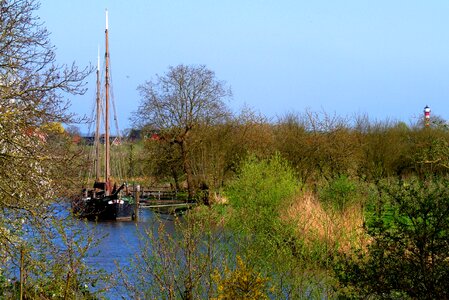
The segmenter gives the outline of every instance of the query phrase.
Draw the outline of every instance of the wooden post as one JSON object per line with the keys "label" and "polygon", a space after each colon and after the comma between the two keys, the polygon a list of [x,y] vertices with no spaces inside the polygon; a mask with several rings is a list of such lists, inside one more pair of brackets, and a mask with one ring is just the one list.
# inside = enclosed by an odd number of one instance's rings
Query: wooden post
{"label": "wooden post", "polygon": [[133,219],[137,222],[138,221],[139,211],[140,193],[140,185],[136,185],[134,190],[135,196],[135,219]]}

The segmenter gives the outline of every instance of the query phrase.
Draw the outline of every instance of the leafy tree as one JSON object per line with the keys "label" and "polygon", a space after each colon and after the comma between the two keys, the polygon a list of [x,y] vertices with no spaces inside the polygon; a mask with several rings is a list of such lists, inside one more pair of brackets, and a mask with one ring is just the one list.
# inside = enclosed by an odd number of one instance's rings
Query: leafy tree
{"label": "leafy tree", "polygon": [[147,170],[146,174],[154,177],[158,181],[168,180],[174,183],[174,187],[178,190],[181,188],[180,181],[184,178],[184,174],[182,164],[182,159],[179,148],[174,144],[156,139],[149,138],[144,143],[143,160]]}
{"label": "leafy tree", "polygon": [[[29,228],[23,227],[25,238],[16,241],[16,247],[21,251],[12,254],[11,261],[20,271],[20,279],[11,282],[14,284],[10,288],[0,289],[0,294],[7,295],[12,299],[14,294],[19,295],[19,285],[21,286],[22,294],[25,299],[47,299],[51,298],[62,299],[95,299],[95,295],[101,292],[96,286],[100,280],[107,281],[108,277],[104,272],[91,269],[84,260],[90,255],[88,251],[98,243],[98,238],[94,240],[93,231],[81,225],[69,216],[58,218],[49,218],[40,221],[48,228],[44,229],[37,227]],[[67,211],[59,213],[67,215]],[[93,287],[98,291],[93,293]],[[10,279],[15,277],[9,275]]]}
{"label": "leafy tree", "polygon": [[260,158],[265,158],[269,157],[274,153],[273,132],[272,127],[265,118],[259,116],[246,109],[237,116],[227,120],[225,123],[211,126],[201,126],[192,132],[192,157],[195,163],[193,164],[195,177],[204,185],[205,184],[211,191],[220,192],[236,173],[239,165],[250,155],[255,155]]}
{"label": "leafy tree", "polygon": [[244,107],[240,114],[233,120],[236,128],[234,136],[235,142],[237,147],[234,147],[233,151],[238,158],[238,165],[246,160],[250,156],[255,156],[261,159],[268,159],[276,153],[276,148],[272,125],[267,118],[248,107]]}
{"label": "leafy tree", "polygon": [[229,111],[224,102],[225,98],[231,96],[231,91],[226,87],[225,83],[216,79],[214,72],[208,69],[204,65],[198,66],[179,65],[170,68],[166,74],[161,76],[158,75],[154,81],[148,81],[138,87],[142,98],[142,102],[136,114],[136,121],[160,131],[161,141],[177,145],[180,151],[184,171],[186,176],[189,196],[193,198],[195,190],[195,183],[192,163],[191,132],[199,126],[210,125],[221,123],[230,115]]}
{"label": "leafy tree", "polygon": [[383,196],[368,212],[366,230],[371,237],[372,241],[368,246],[367,251],[359,253],[356,257],[344,257],[337,268],[337,274],[343,285],[359,295],[376,295],[383,298],[441,299],[448,299],[449,285],[447,279],[449,275],[449,264],[448,260],[449,246],[449,192],[447,179],[429,178],[423,182],[415,179],[383,185],[381,189]]}
{"label": "leafy tree", "polygon": [[260,233],[271,235],[270,230],[279,225],[277,218],[280,214],[280,210],[289,199],[299,189],[299,184],[295,177],[293,172],[287,162],[278,155],[270,159],[264,160],[260,160],[253,156],[249,157],[243,164],[237,176],[226,188],[226,194],[229,198],[231,206],[237,209],[233,218],[235,222],[233,225],[237,226],[241,232],[252,233],[260,231]]}
{"label": "leafy tree", "polygon": [[[194,131],[192,137],[192,157],[195,163],[193,165],[193,172],[202,185],[204,189],[206,188],[212,191],[219,191],[223,186],[226,179],[230,178],[230,174],[234,175],[232,169],[234,161],[232,155],[235,148],[235,133],[236,129],[232,121],[225,124],[220,124],[212,126],[203,126]],[[206,193],[203,200],[208,204],[208,196]]]}

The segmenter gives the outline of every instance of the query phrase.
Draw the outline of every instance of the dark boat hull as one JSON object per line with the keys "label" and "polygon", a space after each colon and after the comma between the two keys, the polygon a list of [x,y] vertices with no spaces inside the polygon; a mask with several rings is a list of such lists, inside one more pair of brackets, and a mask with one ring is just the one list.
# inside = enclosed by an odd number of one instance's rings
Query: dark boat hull
{"label": "dark boat hull", "polygon": [[81,213],[80,212],[80,217],[85,218],[89,220],[108,221],[130,220],[134,219],[134,212],[135,206],[128,201],[116,199],[114,200],[110,200],[106,198],[101,199],[97,199],[92,199],[84,200],[84,207]]}
{"label": "dark boat hull", "polygon": [[73,212],[80,218],[84,218],[93,221],[120,221],[133,220],[135,217],[135,203],[128,198],[122,199],[114,199],[111,197],[106,196],[101,198],[86,198],[78,200],[73,209]]}

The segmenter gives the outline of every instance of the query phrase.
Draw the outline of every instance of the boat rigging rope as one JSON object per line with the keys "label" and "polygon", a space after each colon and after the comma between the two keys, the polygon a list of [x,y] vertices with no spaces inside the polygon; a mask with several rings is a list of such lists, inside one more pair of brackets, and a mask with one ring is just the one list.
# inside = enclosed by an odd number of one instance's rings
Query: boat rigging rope
{"label": "boat rigging rope", "polygon": [[116,151],[113,153],[111,153],[111,158],[113,154],[114,156],[113,163],[115,163],[115,168],[110,168],[115,171],[114,175],[118,178],[125,179],[125,175],[123,163],[124,156],[121,150],[123,150],[122,140],[119,128],[117,114],[113,85],[112,66],[112,61],[109,55],[109,75],[110,95],[113,111],[114,120],[116,135],[116,137],[111,145],[116,146]]}
{"label": "boat rigging rope", "polygon": [[[89,167],[88,166],[87,170],[82,168],[80,171],[80,175],[83,180],[83,186],[86,186],[88,182],[89,178],[92,178],[95,168],[95,166],[93,162],[95,161],[95,137],[94,140],[94,144],[93,142],[94,147],[90,147],[90,151],[89,151],[87,159]],[[91,115],[88,121],[89,127],[88,125],[87,137],[90,137],[92,134],[92,127],[95,123],[96,98],[96,95],[94,95],[94,99],[91,111]]]}
{"label": "boat rigging rope", "polygon": [[[104,132],[99,131],[100,138],[103,134],[103,139],[104,143],[100,141],[100,145],[109,142],[110,142],[112,147],[109,149],[116,149],[111,152],[111,164],[115,164],[110,168],[114,172],[111,176],[121,180],[125,179],[124,164],[123,160],[124,160],[126,156],[125,145],[122,144],[122,138],[119,130],[116,106],[113,90],[111,66],[111,60],[109,60],[109,76],[110,100],[112,104],[115,128],[115,138],[113,141],[106,141],[105,138]],[[89,167],[81,169],[80,174],[84,180],[83,184],[86,185],[90,178],[94,178],[95,174],[95,164],[97,163],[104,168],[104,156],[99,158],[98,162],[95,161],[96,139],[95,140],[96,108],[96,92],[95,92],[90,119],[88,119],[88,137],[93,137],[94,141],[91,145],[89,142],[89,150],[87,157]],[[105,123],[105,87],[104,83],[105,73],[105,62],[103,62],[103,67],[101,71],[100,78],[100,128],[103,128]]]}

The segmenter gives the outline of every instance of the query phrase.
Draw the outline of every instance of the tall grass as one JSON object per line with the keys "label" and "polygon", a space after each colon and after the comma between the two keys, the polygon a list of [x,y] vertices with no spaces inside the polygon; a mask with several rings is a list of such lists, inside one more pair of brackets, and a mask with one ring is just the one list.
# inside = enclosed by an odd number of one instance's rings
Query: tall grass
{"label": "tall grass", "polygon": [[307,191],[295,196],[289,207],[283,212],[282,217],[285,221],[294,224],[296,236],[303,240],[306,247],[311,255],[315,256],[316,259],[326,262],[335,254],[341,252],[348,253],[356,248],[361,249],[368,241],[363,229],[364,217],[362,206],[359,202],[348,205],[342,210],[325,209],[325,205],[320,202],[317,196],[311,192]]}

